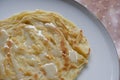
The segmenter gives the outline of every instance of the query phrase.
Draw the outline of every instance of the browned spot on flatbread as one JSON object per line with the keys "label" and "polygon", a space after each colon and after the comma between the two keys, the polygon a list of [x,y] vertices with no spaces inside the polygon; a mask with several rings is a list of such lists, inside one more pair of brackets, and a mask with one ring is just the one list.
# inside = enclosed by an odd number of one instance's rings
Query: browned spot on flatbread
{"label": "browned spot on flatbread", "polygon": [[28,76],[32,76],[32,73],[29,71],[23,73],[25,74],[23,75]]}
{"label": "browned spot on flatbread", "polygon": [[34,74],[34,80],[38,80],[38,74]]}
{"label": "browned spot on flatbread", "polygon": [[11,48],[13,44],[12,41],[8,40],[10,41],[7,41],[7,44],[9,48]]}
{"label": "browned spot on flatbread", "polygon": [[61,40],[61,44],[59,45],[61,45],[61,49],[63,54],[68,54],[68,50],[65,46],[65,44],[64,40]]}
{"label": "browned spot on flatbread", "polygon": [[42,68],[40,69],[44,75],[47,75],[46,71]]}

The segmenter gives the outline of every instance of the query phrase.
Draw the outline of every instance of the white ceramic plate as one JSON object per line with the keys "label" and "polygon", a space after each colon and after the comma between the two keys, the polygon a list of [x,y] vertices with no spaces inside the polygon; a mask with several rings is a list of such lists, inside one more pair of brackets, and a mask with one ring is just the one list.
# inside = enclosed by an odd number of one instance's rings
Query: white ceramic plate
{"label": "white ceramic plate", "polygon": [[118,57],[116,51],[116,50],[110,37],[106,31],[104,27],[99,20],[95,17],[85,8],[81,5],[74,1],[70,0],[0,0],[0,20],[4,19],[16,13],[18,13],[22,11],[28,10],[32,10],[39,9],[53,11],[57,12],[61,14],[66,18],[70,20],[76,24],[79,27],[83,29],[85,34],[88,39],[89,42],[91,46],[91,52],[88,65],[87,66],[78,77],[77,80],[119,80],[119,66]]}

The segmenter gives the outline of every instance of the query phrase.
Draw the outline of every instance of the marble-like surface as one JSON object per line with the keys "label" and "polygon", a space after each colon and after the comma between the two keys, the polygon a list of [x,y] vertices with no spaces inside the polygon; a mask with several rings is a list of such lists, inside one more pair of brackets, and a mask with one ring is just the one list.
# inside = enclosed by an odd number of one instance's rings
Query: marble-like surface
{"label": "marble-like surface", "polygon": [[115,44],[119,57],[120,60],[120,0],[75,0],[82,4],[86,7],[98,17],[104,25],[108,31],[112,38],[114,43],[115,43]]}

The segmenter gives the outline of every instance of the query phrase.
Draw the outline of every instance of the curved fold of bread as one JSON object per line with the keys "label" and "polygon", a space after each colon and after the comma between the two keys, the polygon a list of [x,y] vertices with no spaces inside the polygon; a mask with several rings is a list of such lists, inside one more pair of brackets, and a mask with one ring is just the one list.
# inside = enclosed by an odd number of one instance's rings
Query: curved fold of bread
{"label": "curved fold of bread", "polygon": [[83,34],[82,30],[76,27],[74,24],[60,16],[61,15],[52,12],[48,12],[39,10],[35,11],[28,11],[20,13],[0,22],[0,79],[3,80],[54,80],[74,80],[80,71],[88,61],[88,58],[90,51],[89,45],[87,40]]}

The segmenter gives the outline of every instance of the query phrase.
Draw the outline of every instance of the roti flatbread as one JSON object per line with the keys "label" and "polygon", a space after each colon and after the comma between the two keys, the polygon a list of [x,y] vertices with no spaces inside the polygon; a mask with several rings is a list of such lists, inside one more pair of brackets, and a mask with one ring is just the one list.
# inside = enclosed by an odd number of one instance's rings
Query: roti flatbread
{"label": "roti flatbread", "polygon": [[58,14],[53,12],[49,12],[40,10],[35,10],[37,11],[27,11],[20,13],[2,21],[0,21],[0,80],[74,80],[77,76],[83,67],[88,63],[88,59],[90,51],[90,48],[87,40],[83,34],[83,31],[77,27],[72,23],[64,18]]}

